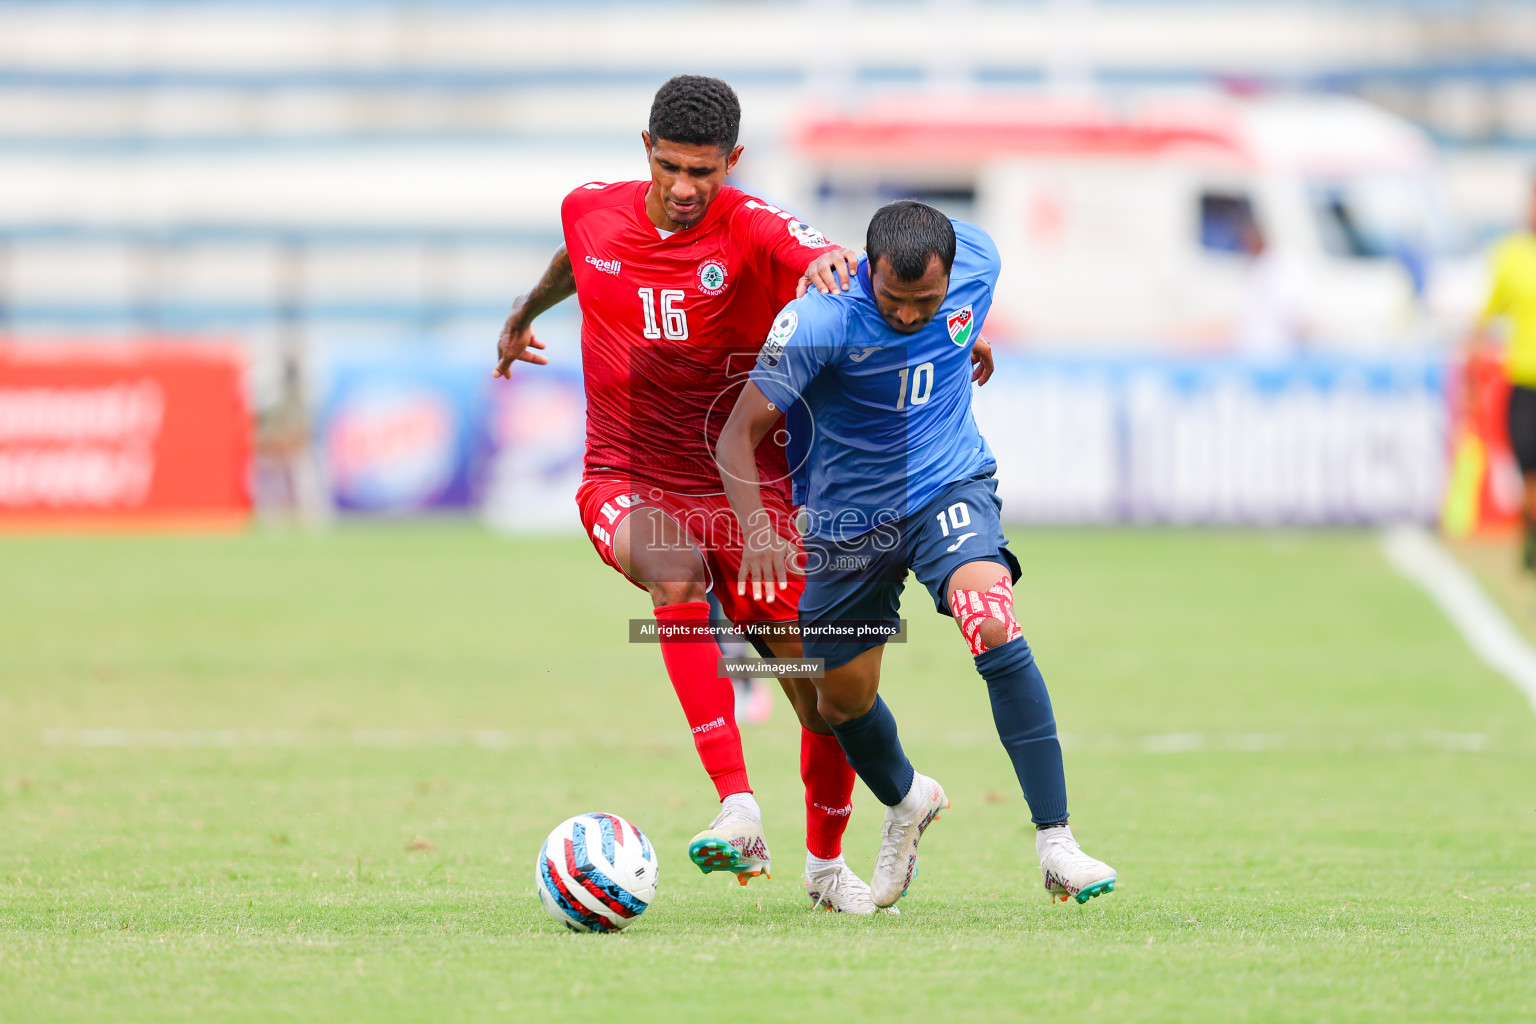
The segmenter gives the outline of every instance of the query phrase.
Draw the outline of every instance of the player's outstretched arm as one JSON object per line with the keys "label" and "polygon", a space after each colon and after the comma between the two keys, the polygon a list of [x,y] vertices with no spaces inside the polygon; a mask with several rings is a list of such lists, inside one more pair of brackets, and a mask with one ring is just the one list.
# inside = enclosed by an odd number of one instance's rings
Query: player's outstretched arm
{"label": "player's outstretched arm", "polygon": [[716,457],[726,495],[744,534],[744,550],[738,581],[738,595],[744,595],[749,582],[754,600],[775,601],[775,590],[787,586],[789,572],[799,572],[797,549],[793,542],[779,534],[763,504],[755,457],[755,448],[779,420],[782,412],[773,405],[754,382],[749,379],[717,441]]}
{"label": "player's outstretched arm", "polygon": [[538,315],[575,293],[574,273],[567,249],[563,244],[555,254],[549,266],[533,289],[516,300],[501,332],[498,343],[498,364],[492,376],[509,378],[511,365],[515,361],[525,361],[539,365],[547,364],[548,358],[539,351],[546,346],[533,335],[531,323]]}

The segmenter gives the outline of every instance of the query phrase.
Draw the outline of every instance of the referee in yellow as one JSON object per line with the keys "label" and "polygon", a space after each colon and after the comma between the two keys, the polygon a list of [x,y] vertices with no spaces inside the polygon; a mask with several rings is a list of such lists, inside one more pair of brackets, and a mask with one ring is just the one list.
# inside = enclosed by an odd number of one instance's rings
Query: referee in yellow
{"label": "referee in yellow", "polygon": [[1523,530],[1522,562],[1526,570],[1536,572],[1536,202],[1527,228],[1502,239],[1492,251],[1492,282],[1488,300],[1468,340],[1468,355],[1487,349],[1491,342],[1490,323],[1498,317],[1507,320],[1508,340],[1505,353],[1505,373],[1511,385],[1507,415],[1508,437],[1524,483],[1521,510]]}

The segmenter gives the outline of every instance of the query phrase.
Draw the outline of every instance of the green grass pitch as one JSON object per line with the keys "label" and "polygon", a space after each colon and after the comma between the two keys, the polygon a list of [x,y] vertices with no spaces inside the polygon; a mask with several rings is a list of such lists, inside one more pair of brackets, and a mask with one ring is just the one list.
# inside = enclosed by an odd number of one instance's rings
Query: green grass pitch
{"label": "green grass pitch", "polygon": [[[7,539],[0,550],[0,1021],[860,1021],[1532,1021],[1536,1009],[1536,716],[1513,687],[1480,664],[1425,597],[1390,572],[1371,533],[1015,532],[1024,567],[1019,614],[1052,688],[1065,743],[1075,829],[1088,850],[1118,866],[1120,891],[1082,906],[1051,904],[1039,886],[1026,810],[992,728],[984,690],[954,629],[910,590],[911,643],[888,652],[885,691],[918,767],[943,781],[955,804],[923,842],[921,875],[896,918],[850,919],[811,911],[800,886],[802,826],[796,731],[786,703],[745,741],[776,858],[775,878],[743,888],[687,864],[685,844],[715,807],[654,648],[626,644],[626,621],[649,607],[578,539],[506,540],[463,526],[349,528],[324,538],[263,534],[215,538]],[[630,817],[651,835],[662,859],[659,898],[641,920],[617,936],[570,935],[547,918],[533,894],[532,861],[545,832],[568,814],[600,808]],[[847,842],[850,862],[867,873],[877,841],[878,808],[861,786]]]}

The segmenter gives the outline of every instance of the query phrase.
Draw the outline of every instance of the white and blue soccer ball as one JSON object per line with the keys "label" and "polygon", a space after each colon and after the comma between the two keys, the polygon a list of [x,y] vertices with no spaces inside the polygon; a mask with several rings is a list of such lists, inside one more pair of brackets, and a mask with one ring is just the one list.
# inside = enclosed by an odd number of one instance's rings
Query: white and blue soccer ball
{"label": "white and blue soccer ball", "polygon": [[626,927],[642,914],[654,898],[658,880],[658,861],[651,843],[635,825],[620,816],[604,813],[583,813],[568,819],[555,828],[544,842],[535,867],[536,889],[543,905],[552,918],[575,932],[614,931]]}

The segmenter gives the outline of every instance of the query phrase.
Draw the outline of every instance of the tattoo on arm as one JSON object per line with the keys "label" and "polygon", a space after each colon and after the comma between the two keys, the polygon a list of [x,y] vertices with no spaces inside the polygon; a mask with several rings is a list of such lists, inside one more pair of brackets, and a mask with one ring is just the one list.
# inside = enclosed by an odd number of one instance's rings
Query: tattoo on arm
{"label": "tattoo on arm", "polygon": [[555,254],[549,266],[534,287],[516,303],[515,309],[524,324],[531,322],[537,316],[575,293],[574,273],[567,248],[563,244]]}
{"label": "tattoo on arm", "polygon": [[530,295],[530,302],[546,303],[551,306],[575,293],[575,288],[573,267],[566,247],[562,245],[557,251],[545,273]]}

